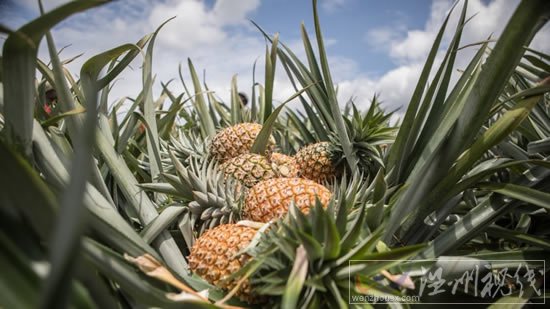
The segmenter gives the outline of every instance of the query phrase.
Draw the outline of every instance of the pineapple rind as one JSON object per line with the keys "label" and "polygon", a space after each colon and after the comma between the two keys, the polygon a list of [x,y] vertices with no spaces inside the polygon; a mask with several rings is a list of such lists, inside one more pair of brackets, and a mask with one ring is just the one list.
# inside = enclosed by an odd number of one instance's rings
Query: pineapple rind
{"label": "pineapple rind", "polygon": [[337,170],[334,164],[335,160],[334,161],[333,145],[329,142],[320,142],[306,146],[299,150],[295,156],[296,163],[298,167],[299,176],[305,178],[321,183],[331,179],[337,175]]}
{"label": "pineapple rind", "polygon": [[[246,253],[238,254],[249,245],[256,233],[255,229],[247,226],[232,224],[223,224],[206,231],[202,236],[197,239],[194,244],[188,257],[190,269],[195,273],[210,283],[225,290],[230,290],[234,288],[239,280],[238,278],[229,279],[229,276],[241,269],[250,258]],[[245,280],[235,295],[242,300],[251,303],[258,300],[251,292],[251,287],[249,281]]]}
{"label": "pineapple rind", "polygon": [[278,173],[270,161],[266,157],[256,154],[244,154],[229,160],[220,166],[221,170],[225,173],[226,176],[235,179],[245,186],[249,188],[261,181],[277,177]]}
{"label": "pineapple rind", "polygon": [[294,157],[289,156],[281,153],[274,152],[271,156],[271,161],[276,167],[279,174],[284,177],[298,177],[298,166]]}
{"label": "pineapple rind", "polygon": [[294,203],[303,213],[309,213],[309,208],[315,205],[316,197],[320,201],[322,205],[327,205],[332,195],[332,193],[325,187],[311,180],[299,178],[276,178],[260,182],[250,189],[247,195],[243,208],[243,218],[249,220],[261,222],[267,222],[285,216],[291,204]]}
{"label": "pineapple rind", "polygon": [[[217,162],[223,163],[240,155],[249,153],[253,145],[255,140],[262,128],[262,125],[254,123],[241,123],[239,124],[225,128],[220,131],[214,136],[210,145],[210,153]],[[270,156],[275,143],[273,137],[270,137],[266,151],[266,156]]]}

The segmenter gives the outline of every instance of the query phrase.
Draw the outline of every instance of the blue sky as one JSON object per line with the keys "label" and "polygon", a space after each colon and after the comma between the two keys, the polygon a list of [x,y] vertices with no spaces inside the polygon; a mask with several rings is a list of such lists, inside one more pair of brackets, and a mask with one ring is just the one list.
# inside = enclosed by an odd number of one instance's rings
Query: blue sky
{"label": "blue sky", "polygon": [[[337,39],[338,43],[330,49],[341,56],[357,60],[358,70],[382,74],[394,66],[391,60],[385,54],[383,50],[372,48],[366,35],[366,31],[377,28],[383,25],[405,28],[418,28],[423,26],[430,13],[431,0],[401,1],[348,0],[350,1],[321,1],[320,14],[325,37]],[[312,33],[313,29],[311,1],[271,0],[262,2],[261,9],[252,14],[250,18],[259,23],[265,29],[271,32],[279,32],[285,37],[296,39],[300,37],[299,26],[302,20]],[[283,23],[277,16],[285,16]]]}
{"label": "blue sky", "polygon": [[[186,60],[191,58],[199,72],[206,71],[206,80],[209,86],[222,99],[226,100],[229,96],[231,77],[237,73],[240,90],[250,93],[252,65],[258,59],[257,79],[261,81],[265,40],[248,20],[254,20],[270,33],[280,32],[281,40],[299,55],[303,55],[299,31],[302,20],[313,37],[311,0],[165,0],[161,1],[143,0],[120,0],[72,17],[58,26],[52,31],[58,48],[69,45],[62,53],[61,57],[67,59],[81,53],[85,55],[67,66],[76,74],[83,62],[95,54],[124,43],[135,42],[172,16],[178,16],[160,32],[155,48],[154,68],[157,84],[154,95],[160,95],[159,81],[167,81],[178,77],[178,64],[182,64],[187,81]],[[379,93],[387,109],[392,109],[405,106],[412,92],[428,51],[444,17],[452,5],[450,0],[381,1],[367,0],[319,0],[319,10],[333,76],[339,87],[339,99],[342,104],[353,96],[359,106],[366,107],[374,93]],[[468,15],[478,14],[466,27],[463,37],[463,45],[478,42],[491,34],[498,36],[519,0],[470,0]],[[0,0],[0,23],[15,29],[38,14],[35,0]],[[117,82],[112,92],[112,100],[123,96],[136,97],[139,91],[141,82],[139,58],[132,66],[136,69],[125,72]],[[278,68],[274,98],[280,102],[294,93],[282,69]],[[550,28],[548,24],[535,39],[532,47],[550,53]],[[470,48],[458,53],[457,68],[465,67],[475,48]],[[63,0],[43,0],[47,10],[68,1]],[[182,88],[176,80],[169,86],[174,92],[181,92]],[[47,49],[43,45],[38,55],[48,61]],[[454,14],[450,24],[454,27],[458,13]]]}

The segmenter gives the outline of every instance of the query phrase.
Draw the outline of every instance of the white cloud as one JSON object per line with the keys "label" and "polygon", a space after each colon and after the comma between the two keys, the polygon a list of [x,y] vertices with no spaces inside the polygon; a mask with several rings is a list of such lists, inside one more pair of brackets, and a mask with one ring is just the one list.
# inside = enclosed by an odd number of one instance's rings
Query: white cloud
{"label": "white cloud", "polygon": [[[68,66],[71,71],[78,73],[83,62],[91,56],[124,43],[135,42],[144,35],[153,31],[169,17],[178,16],[161,30],[155,46],[153,72],[156,76],[155,97],[160,94],[160,82],[176,79],[169,87],[178,93],[184,90],[178,79],[178,64],[182,63],[185,82],[190,82],[186,59],[191,58],[201,78],[205,69],[207,85],[226,101],[229,97],[231,76],[238,75],[240,89],[250,94],[252,82],[252,64],[257,59],[256,81],[263,82],[263,58],[266,44],[258,32],[247,27],[249,16],[259,8],[260,0],[246,0],[240,1],[218,0],[209,6],[206,1],[190,0],[166,0],[162,1],[138,0],[115,2],[73,17],[56,28],[54,35],[58,48],[72,44],[62,55],[65,59],[85,51],[84,56]],[[342,104],[352,97],[359,106],[367,107],[374,93],[378,93],[388,110],[406,106],[414,88],[428,52],[446,13],[452,5],[451,0],[434,0],[430,9],[430,15],[424,26],[418,29],[410,29],[398,22],[370,30],[364,35],[370,47],[378,49],[391,57],[395,67],[385,73],[376,75],[361,71],[357,61],[330,51],[337,41],[333,38],[326,38],[333,78],[339,87],[339,99]],[[498,36],[519,0],[497,1],[470,0],[468,16],[478,13],[468,24],[463,35],[463,44],[473,43],[484,39],[492,33]],[[112,92],[112,99],[124,96],[136,97],[141,87],[141,56],[132,64],[133,70],[128,70],[121,75]],[[284,70],[278,66],[275,87],[275,100],[283,101],[294,92],[285,76]],[[550,26],[546,26],[536,38],[532,46],[550,53],[550,47],[546,38],[550,37]],[[457,60],[457,68],[464,68],[476,47],[460,51]],[[302,42],[283,40],[300,58],[305,60]],[[321,0],[320,4],[324,10],[333,10],[344,4],[345,0]],[[450,34],[456,25],[461,7],[460,3],[449,23]],[[45,1],[48,8],[61,4],[63,0]],[[40,53],[41,59],[48,59],[47,50],[42,46]],[[22,5],[33,7],[35,1],[23,0]],[[450,38],[449,33],[443,43],[447,44]]]}
{"label": "white cloud", "polygon": [[[358,99],[357,103],[363,106],[368,105],[373,92],[379,93],[387,109],[393,109],[400,106],[406,107],[411,96],[429,51],[445,17],[452,5],[450,0],[434,0],[431,7],[430,16],[422,29],[406,29],[402,25],[384,26],[370,30],[366,33],[365,38],[371,47],[380,49],[390,55],[396,67],[380,76],[360,76],[356,78],[343,78],[339,80],[340,88],[340,99],[344,102],[351,96],[355,95]],[[515,0],[486,2],[481,0],[471,0],[467,12],[467,18],[475,14],[476,16],[468,22],[463,32],[461,46],[482,41],[490,35],[494,38],[498,38],[512,14],[519,1]],[[442,55],[454,32],[463,4],[459,3],[450,19],[440,52],[436,59],[442,60]],[[537,35],[530,46],[546,53],[550,52],[550,45],[547,40],[550,35],[550,25],[546,25]],[[455,68],[465,68],[477,48],[472,47],[460,51],[457,56]],[[454,80],[459,75],[455,73]],[[403,107],[401,114],[405,111]]]}
{"label": "white cloud", "polygon": [[167,2],[154,5],[148,18],[149,26],[156,27],[172,16],[176,16],[176,18],[167,24],[159,37],[159,41],[166,43],[168,46],[183,51],[189,51],[204,48],[215,45],[220,45],[230,39],[225,27],[231,25],[245,24],[248,23],[247,16],[258,8],[260,3],[259,0],[243,0],[239,1],[221,0],[217,0],[212,7],[208,7],[204,1],[190,0],[172,0]]}
{"label": "white cloud", "polygon": [[162,35],[159,37],[159,41],[167,43],[171,47],[186,50],[223,41],[226,37],[226,33],[222,30],[222,25],[218,24],[211,11],[206,8],[203,2],[194,1],[181,1],[178,3],[170,3],[160,4],[154,7],[148,20],[150,25],[159,25],[169,17],[176,15],[178,17],[166,25]]}
{"label": "white cloud", "polygon": [[370,103],[370,101],[376,93],[383,102],[383,107],[387,110],[401,109],[399,113],[405,112],[403,108],[408,102],[411,94],[415,86],[422,67],[420,64],[413,64],[411,65],[403,65],[389,71],[379,78],[374,78],[366,76],[344,80],[339,82],[339,102],[347,102],[350,98],[354,98],[356,105],[363,107],[367,107]]}
{"label": "white cloud", "polygon": [[238,1],[230,0],[218,0],[215,4],[213,9],[213,13],[217,20],[222,24],[228,25],[231,24],[240,24],[247,21],[246,18],[248,14],[256,10],[260,5],[260,0],[242,0]]}
{"label": "white cloud", "polygon": [[[64,4],[71,1],[69,0],[43,0],[42,3],[46,11],[50,10],[63,4]],[[38,1],[32,0],[18,0],[17,3],[27,8],[37,12],[39,11]]]}
{"label": "white cloud", "polygon": [[[393,30],[387,26],[370,30],[367,34],[367,38],[383,46],[396,63],[409,63],[419,61],[424,61],[444,20],[452,5],[452,2],[448,0],[434,0],[431,7],[430,16],[423,29],[404,29],[399,25]],[[519,1],[513,0],[505,2],[501,1],[494,1],[486,4],[481,0],[474,0],[469,2],[467,13],[467,18],[475,15],[468,23],[462,34],[462,40],[463,44],[468,44],[482,41],[491,35],[498,36],[504,28],[505,23],[510,17]],[[443,45],[449,42],[456,26],[462,7],[462,2],[455,8],[447,26],[446,34],[444,38]]]}
{"label": "white cloud", "polygon": [[[202,81],[204,69],[206,72],[206,81],[209,87],[225,100],[229,98],[231,77],[238,74],[240,88],[249,93],[252,82],[252,63],[258,58],[257,80],[263,82],[263,58],[265,42],[258,32],[230,31],[226,27],[250,23],[247,17],[259,7],[259,0],[234,1],[218,0],[210,7],[205,1],[189,0],[171,0],[160,2],[140,0],[139,3],[115,2],[72,18],[59,26],[53,31],[54,39],[58,48],[71,44],[60,56],[65,59],[84,52],[84,56],[68,65],[70,71],[77,74],[85,60],[98,53],[122,44],[136,42],[147,33],[151,33],[161,24],[173,15],[177,17],[164,26],[156,40],[153,59],[153,73],[157,76],[153,95],[158,96],[161,90],[160,82],[173,81],[168,88],[180,94],[183,90],[178,76],[178,65],[182,63],[182,72],[187,83],[191,83],[186,59],[191,58]],[[111,101],[124,96],[136,97],[141,89],[141,71],[142,57],[138,56],[131,66],[121,74],[111,92]],[[43,42],[39,54],[42,59],[49,59],[47,48]],[[281,87],[289,88],[288,84],[281,83]]]}
{"label": "white cloud", "polygon": [[340,7],[341,7],[345,4],[346,0],[321,0],[319,1],[323,9],[329,12],[331,12],[335,10]]}
{"label": "white cloud", "polygon": [[373,48],[377,50],[382,50],[386,49],[389,45],[400,37],[399,31],[398,31],[393,27],[387,26],[376,28],[367,31],[365,36],[365,40],[368,44],[370,48]]}
{"label": "white cloud", "polygon": [[416,30],[412,30],[407,33],[407,37],[403,40],[391,42],[390,55],[392,58],[400,62],[413,62],[425,59],[434,41],[434,37],[431,32]]}
{"label": "white cloud", "polygon": [[534,49],[545,53],[546,54],[550,54],[550,23],[547,23],[536,35],[530,45],[530,47]]}

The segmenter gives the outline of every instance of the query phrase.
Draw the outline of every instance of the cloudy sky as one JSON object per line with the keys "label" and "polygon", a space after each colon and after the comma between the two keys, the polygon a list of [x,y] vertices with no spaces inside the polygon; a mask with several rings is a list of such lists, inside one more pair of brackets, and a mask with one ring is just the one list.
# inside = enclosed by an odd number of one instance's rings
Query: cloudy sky
{"label": "cloudy sky", "polygon": [[[228,100],[232,75],[237,74],[240,90],[250,94],[253,62],[258,59],[257,81],[263,80],[262,68],[266,42],[249,20],[255,21],[269,33],[279,32],[281,41],[303,56],[299,28],[303,21],[313,38],[313,30],[311,1],[305,0],[120,0],[69,18],[54,29],[53,34],[58,48],[70,45],[62,52],[61,57],[67,59],[84,52],[84,55],[68,66],[76,74],[84,61],[95,54],[121,44],[137,42],[142,36],[153,31],[163,22],[171,17],[176,16],[161,32],[155,45],[154,68],[157,83],[155,96],[159,96],[159,81],[165,82],[178,77],[178,66],[180,62],[186,70],[186,58],[191,58],[199,72],[205,72],[208,85],[221,99]],[[339,84],[339,101],[343,103],[353,96],[358,105],[366,107],[374,93],[378,93],[388,110],[406,105],[435,35],[452,4],[449,0],[382,1],[376,0],[319,0],[320,14],[334,81]],[[476,15],[468,25],[463,36],[462,45],[478,42],[492,34],[497,37],[518,4],[519,0],[473,0],[469,2],[468,16]],[[36,0],[0,0],[0,23],[15,29],[38,15]],[[141,78],[138,61],[116,81],[111,100],[125,96],[134,97],[139,93]],[[283,70],[279,66],[275,86],[275,99],[281,101],[293,93]],[[531,47],[550,53],[550,28],[548,24],[536,37]],[[476,47],[460,51],[456,68],[464,68]],[[47,10],[66,2],[62,0],[42,0]],[[183,90],[178,80],[170,84],[170,89],[178,93]],[[48,61],[47,51],[43,43],[39,55]],[[456,10],[452,20],[456,20],[460,10]],[[188,73],[184,69],[184,78],[189,79]]]}

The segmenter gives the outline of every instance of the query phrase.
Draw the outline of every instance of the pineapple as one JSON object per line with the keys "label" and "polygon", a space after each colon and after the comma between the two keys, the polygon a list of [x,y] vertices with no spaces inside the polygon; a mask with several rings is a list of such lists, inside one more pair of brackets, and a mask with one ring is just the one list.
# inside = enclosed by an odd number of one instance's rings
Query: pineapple
{"label": "pineapple", "polygon": [[[365,191],[366,183],[357,173],[351,182],[343,183],[325,208],[321,207],[321,203],[316,203],[305,215],[294,206],[290,208],[288,220],[275,222],[264,232],[259,234],[259,238],[255,245],[249,247],[246,251],[251,257],[244,269],[238,275],[250,269],[256,270],[249,279],[256,294],[270,295],[268,307],[279,305],[284,298],[293,300],[292,303],[286,302],[286,306],[292,308],[349,308],[348,295],[358,295],[358,287],[350,283],[350,279],[366,279],[385,272],[386,267],[393,264],[383,261],[372,261],[380,258],[381,253],[390,254],[384,246],[380,244],[381,230],[373,231],[366,229],[366,200],[369,195]],[[391,253],[394,260],[406,259],[418,253],[423,246],[418,245],[396,249]],[[289,179],[274,179],[263,183],[282,182]],[[300,273],[304,274],[305,283],[296,277]],[[379,284],[372,290],[380,292],[381,285]],[[350,268],[350,259],[355,261]],[[294,288],[287,289],[288,285]]]}
{"label": "pineapple", "polygon": [[277,178],[260,182],[251,188],[248,193],[243,208],[243,218],[254,221],[265,222],[282,217],[288,212],[289,207],[293,202],[303,213],[308,213],[311,206],[315,205],[316,199],[319,199],[322,205],[327,205],[332,195],[330,191],[325,187],[310,180],[298,178]]}
{"label": "pineapple", "polygon": [[341,175],[345,167],[346,158],[343,144],[341,143],[340,136],[348,135],[352,154],[355,158],[353,168],[358,170],[365,176],[374,176],[379,169],[384,166],[384,152],[388,144],[393,142],[396,129],[389,126],[388,121],[391,114],[386,114],[378,107],[378,103],[374,100],[368,112],[363,114],[352,105],[353,109],[352,114],[345,118],[345,134],[337,130],[322,132],[328,136],[328,140],[320,141],[313,143],[301,148],[294,157],[299,170],[298,175],[304,178],[310,179],[320,183],[330,180]]}
{"label": "pineapple", "polygon": [[[246,218],[249,209],[268,210],[259,214],[265,219],[257,221],[271,220],[285,214],[290,206],[288,221],[276,221],[262,232],[241,223],[220,225],[204,232],[195,242],[188,258],[190,270],[217,287],[227,290],[235,290],[235,295],[243,301],[253,304],[269,302],[266,306],[270,307],[280,303],[283,293],[289,292],[285,287],[293,277],[297,261],[306,269],[307,280],[315,281],[315,285],[299,285],[290,292],[296,295],[292,307],[342,307],[349,292],[357,293],[354,286],[348,284],[350,277],[373,276],[385,271],[388,263],[371,261],[380,255],[380,249],[385,247],[376,245],[381,237],[381,230],[372,232],[366,229],[366,184],[359,176],[349,183],[344,183],[336,193],[336,198],[324,187],[310,180],[295,178],[278,178],[260,182],[249,191],[243,213]],[[417,253],[423,246],[418,245],[398,249],[391,255],[398,259],[405,259]],[[358,260],[354,268],[349,268],[349,257]],[[251,241],[258,234],[258,241]],[[316,204],[315,196],[320,201]]]}
{"label": "pineapple", "polygon": [[227,176],[237,180],[246,187],[250,188],[260,181],[278,177],[278,171],[275,165],[270,162],[266,157],[256,154],[242,154],[223,163],[220,168],[225,174]]}
{"label": "pineapple", "polygon": [[[188,257],[189,266],[192,271],[210,283],[225,290],[232,290],[237,284],[239,279],[229,279],[228,277],[242,268],[250,257],[247,253],[242,254],[239,252],[248,246],[256,233],[254,228],[237,224],[223,224],[207,231],[200,237],[195,242]],[[237,291],[236,295],[242,300],[251,303],[256,302],[257,298],[252,295],[249,281],[245,280]]]}
{"label": "pineapple", "polygon": [[337,153],[333,149],[333,145],[328,142],[320,142],[306,146],[299,150],[295,156],[295,160],[299,171],[300,176],[320,183],[329,180],[337,175],[337,168],[336,167],[340,165],[342,157],[338,158]]}
{"label": "pineapple", "polygon": [[298,177],[298,166],[294,157],[289,156],[278,152],[274,152],[271,156],[271,161],[277,166],[280,173],[286,177]]}
{"label": "pineapple", "polygon": [[261,181],[279,177],[292,177],[296,175],[297,171],[296,166],[292,165],[291,158],[287,156],[280,154],[275,155],[275,160],[268,160],[265,156],[249,153],[247,154],[240,155],[227,161],[220,166],[220,168],[227,176],[235,179],[244,185],[249,188]]}
{"label": "pineapple", "polygon": [[[249,153],[252,146],[255,140],[262,128],[262,125],[254,123],[241,123],[223,129],[214,136],[210,145],[210,153],[217,162],[223,163],[240,155]],[[270,137],[265,155],[269,157],[275,144],[274,138]]]}

